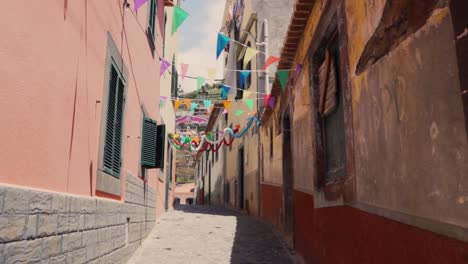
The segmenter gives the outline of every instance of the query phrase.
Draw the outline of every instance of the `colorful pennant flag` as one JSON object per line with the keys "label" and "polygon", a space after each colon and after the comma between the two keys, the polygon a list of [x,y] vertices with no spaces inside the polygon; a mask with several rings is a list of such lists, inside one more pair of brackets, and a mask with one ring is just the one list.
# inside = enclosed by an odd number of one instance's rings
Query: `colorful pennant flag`
{"label": "colorful pennant flag", "polygon": [[298,64],[297,63],[296,68],[293,74],[292,78],[293,80],[296,79],[296,78],[298,74],[302,68],[302,64]]}
{"label": "colorful pennant flag", "polygon": [[181,79],[184,80],[188,71],[188,69],[189,65],[187,64],[182,63],[181,66]]}
{"label": "colorful pennant flag", "polygon": [[246,80],[251,73],[251,71],[240,71],[240,84],[241,88],[243,88]]}
{"label": "colorful pennant flag", "polygon": [[229,112],[225,109],[224,109],[222,114],[224,115],[228,113]]}
{"label": "colorful pennant flag", "polygon": [[191,99],[184,99],[182,100],[185,105],[186,105],[187,109],[191,109]]}
{"label": "colorful pennant flag", "polygon": [[237,116],[241,116],[242,115],[244,111],[242,110],[237,110],[236,115]]}
{"label": "colorful pennant flag", "polygon": [[178,29],[181,25],[186,19],[188,17],[188,13],[179,7],[175,5],[174,9],[173,22],[172,26],[172,30],[171,35],[173,35]]}
{"label": "colorful pennant flag", "polygon": [[229,101],[225,100],[224,102],[223,100],[223,105],[226,111],[229,111],[231,106],[231,101]]}
{"label": "colorful pennant flag", "polygon": [[265,71],[267,67],[268,67],[272,64],[281,60],[279,59],[281,58],[273,56],[269,56],[267,60],[262,68],[262,71]]}
{"label": "colorful pennant flag", "polygon": [[281,86],[282,90],[284,91],[286,87],[289,75],[289,70],[278,70],[277,73],[277,75],[279,79]]}
{"label": "colorful pennant flag", "polygon": [[272,110],[273,108],[274,110],[275,102],[276,98],[274,97],[270,97],[269,102],[269,104],[268,104]]}
{"label": "colorful pennant flag", "polygon": [[170,62],[165,60],[166,59],[161,59],[160,64],[160,76],[168,69],[171,64]]}
{"label": "colorful pennant flag", "polygon": [[225,85],[223,85],[222,88],[222,99],[227,99],[229,92],[231,88],[229,86]]}
{"label": "colorful pennant flag", "polygon": [[213,103],[209,100],[204,100],[203,103],[205,107],[207,110],[211,108],[212,104]]}
{"label": "colorful pennant flag", "polygon": [[266,106],[270,103],[269,102],[271,95],[269,94],[265,94],[264,97],[264,106]]}
{"label": "colorful pennant flag", "polygon": [[208,75],[209,79],[214,80],[215,80],[217,71],[216,72],[216,68],[209,68],[208,71]]}
{"label": "colorful pennant flag", "polygon": [[197,108],[199,104],[195,103],[192,103],[190,108],[190,112],[194,112],[196,108],[196,106]]}
{"label": "colorful pennant flag", "polygon": [[197,80],[197,91],[199,91],[204,83],[205,83],[205,78],[201,77],[198,77]]}
{"label": "colorful pennant flag", "polygon": [[255,49],[248,47],[245,53],[243,62],[243,66],[245,69],[247,65],[254,56],[256,56],[257,53],[259,53],[259,51]]}
{"label": "colorful pennant flag", "polygon": [[245,100],[245,102],[246,104],[250,110],[253,110],[254,106],[254,104],[253,99],[249,99]]}
{"label": "colorful pennant flag", "polygon": [[249,112],[248,115],[251,116],[255,115],[257,113],[255,112]]}
{"label": "colorful pennant flag", "polygon": [[244,98],[249,98],[252,94],[252,92],[245,90],[243,93]]}
{"label": "colorful pennant flag", "polygon": [[177,111],[181,104],[181,101],[179,100],[175,100],[174,103],[174,110]]}
{"label": "colorful pennant flag", "polygon": [[134,3],[134,11],[136,12],[138,9],[139,8],[145,3],[149,0],[135,0]]}
{"label": "colorful pennant flag", "polygon": [[220,55],[225,48],[228,43],[229,45],[230,39],[230,38],[221,33],[218,33],[217,46],[217,56],[216,58],[218,59]]}

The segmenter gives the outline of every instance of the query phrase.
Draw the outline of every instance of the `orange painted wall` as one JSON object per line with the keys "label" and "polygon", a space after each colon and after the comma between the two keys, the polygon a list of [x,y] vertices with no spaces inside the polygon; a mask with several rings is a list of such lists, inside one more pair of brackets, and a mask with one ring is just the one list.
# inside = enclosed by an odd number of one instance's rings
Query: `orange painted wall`
{"label": "orange painted wall", "polygon": [[[141,123],[142,117],[141,104],[145,107],[151,118],[159,120],[159,56],[152,57],[145,31],[148,11],[146,3],[133,15],[133,0],[130,8],[123,8],[123,0],[117,1],[84,0],[80,1],[57,1],[5,1],[0,10],[0,62],[0,122],[2,126],[0,133],[0,182],[43,189],[89,196],[93,194],[97,167],[102,107],[104,85],[107,32],[109,32],[123,57],[124,63],[128,69],[127,89],[124,124],[122,178],[124,183],[126,174],[139,175]],[[161,26],[164,20],[164,2],[159,0],[157,36],[161,36]],[[149,170],[149,182],[154,187],[156,183],[156,170]],[[156,53],[161,53],[162,39],[156,36]]]}

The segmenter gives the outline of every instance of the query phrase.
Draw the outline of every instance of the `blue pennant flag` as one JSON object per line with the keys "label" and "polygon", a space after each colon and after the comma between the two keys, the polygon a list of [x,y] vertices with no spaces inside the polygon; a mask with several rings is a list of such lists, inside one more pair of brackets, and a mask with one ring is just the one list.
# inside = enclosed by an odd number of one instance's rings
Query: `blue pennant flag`
{"label": "blue pennant flag", "polygon": [[231,88],[229,86],[225,85],[223,85],[222,88],[222,99],[227,99],[228,94]]}
{"label": "blue pennant flag", "polygon": [[196,103],[192,103],[191,106],[190,112],[194,112],[195,110],[198,106],[198,104]]}
{"label": "blue pennant flag", "polygon": [[217,46],[217,59],[218,59],[223,50],[230,41],[230,38],[224,35],[225,34],[218,33]]}
{"label": "blue pennant flag", "polygon": [[251,72],[249,71],[240,71],[240,88],[244,88],[244,85],[246,80],[249,76]]}

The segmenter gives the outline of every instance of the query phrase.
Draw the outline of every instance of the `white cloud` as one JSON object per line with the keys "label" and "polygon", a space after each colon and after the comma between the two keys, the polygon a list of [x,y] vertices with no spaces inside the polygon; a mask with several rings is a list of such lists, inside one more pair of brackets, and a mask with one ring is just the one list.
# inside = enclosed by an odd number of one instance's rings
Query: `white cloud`
{"label": "white cloud", "polygon": [[[224,64],[222,55],[217,61],[216,58],[217,32],[220,28],[224,10],[225,2],[224,0],[202,0],[209,2],[205,11],[203,17],[197,25],[191,25],[198,33],[197,37],[201,40],[187,51],[179,53],[179,63],[185,63],[189,65],[188,75],[196,77],[200,76],[203,77],[208,78],[208,68],[217,68],[217,79],[223,77]],[[180,82],[185,93],[196,89],[196,80],[187,78]],[[180,36],[180,41],[190,41],[190,39],[182,36]],[[200,0],[191,0],[195,2]]]}

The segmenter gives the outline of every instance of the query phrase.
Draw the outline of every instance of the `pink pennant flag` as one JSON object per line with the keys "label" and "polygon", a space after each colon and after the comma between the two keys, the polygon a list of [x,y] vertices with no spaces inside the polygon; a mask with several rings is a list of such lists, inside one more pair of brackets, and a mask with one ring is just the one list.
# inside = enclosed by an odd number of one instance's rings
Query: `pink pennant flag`
{"label": "pink pennant flag", "polygon": [[139,7],[140,7],[149,0],[135,0],[134,3],[134,11],[137,11]]}
{"label": "pink pennant flag", "polygon": [[168,69],[171,64],[171,63],[163,59],[161,59],[160,64],[160,75],[161,75]]}
{"label": "pink pennant flag", "polygon": [[271,109],[274,109],[275,103],[275,97],[270,97],[269,101],[269,105]]}
{"label": "pink pennant flag", "polygon": [[224,108],[222,115],[223,113],[223,115],[228,113],[229,112],[225,109]]}
{"label": "pink pennant flag", "polygon": [[269,94],[265,94],[264,97],[264,106],[267,106],[269,103],[271,95]]}
{"label": "pink pennant flag", "polygon": [[186,76],[188,69],[189,65],[187,64],[182,63],[181,66],[181,78],[183,81]]}

